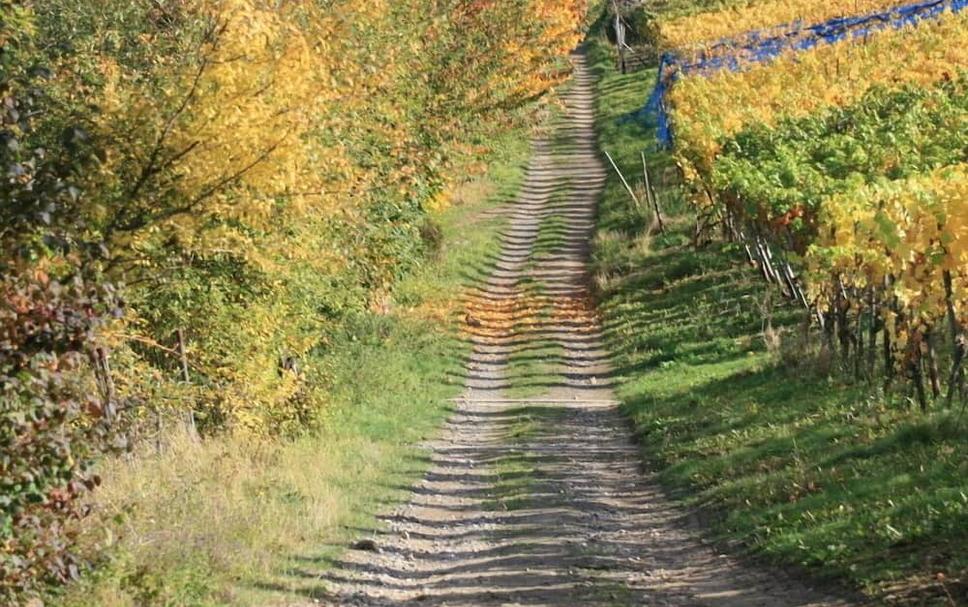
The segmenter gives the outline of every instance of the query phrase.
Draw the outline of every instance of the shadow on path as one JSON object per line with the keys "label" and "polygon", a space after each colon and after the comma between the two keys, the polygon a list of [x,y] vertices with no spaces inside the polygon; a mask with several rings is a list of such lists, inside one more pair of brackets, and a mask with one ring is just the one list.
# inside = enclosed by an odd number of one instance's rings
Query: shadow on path
{"label": "shadow on path", "polygon": [[[574,81],[564,97],[566,109],[549,139],[536,141],[527,179],[516,200],[505,208],[509,220],[500,256],[468,271],[468,276],[488,275],[466,292],[466,338],[474,345],[463,379],[467,389],[432,450],[430,470],[412,490],[408,503],[381,518],[386,530],[367,532],[374,540],[331,561],[304,557],[290,575],[310,583],[306,596],[322,604],[373,606],[607,605],[812,606],[842,605],[792,580],[751,570],[705,545],[642,467],[626,423],[613,400],[609,358],[602,344],[601,327],[587,291],[587,260],[598,196],[607,176],[596,147],[593,85],[582,55],[576,53]],[[510,398],[520,390],[536,396]]]}

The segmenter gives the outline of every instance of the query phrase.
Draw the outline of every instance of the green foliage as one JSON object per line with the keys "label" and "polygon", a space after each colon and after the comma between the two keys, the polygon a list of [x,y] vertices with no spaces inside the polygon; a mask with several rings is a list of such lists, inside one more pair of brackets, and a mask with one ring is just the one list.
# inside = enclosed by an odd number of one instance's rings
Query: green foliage
{"label": "green foliage", "polygon": [[649,4],[651,9],[664,20],[718,10],[724,10],[749,4],[746,0],[657,0]]}
{"label": "green foliage", "polygon": [[726,142],[713,167],[712,182],[727,202],[743,216],[778,228],[787,226],[801,253],[811,241],[817,226],[817,215],[822,201],[855,187],[884,179],[897,180],[966,160],[967,139],[965,117],[968,113],[968,88],[962,78],[933,87],[907,87],[899,91],[873,89],[857,104],[843,108],[835,108],[803,118],[784,120],[774,127],[759,125],[750,127]]}

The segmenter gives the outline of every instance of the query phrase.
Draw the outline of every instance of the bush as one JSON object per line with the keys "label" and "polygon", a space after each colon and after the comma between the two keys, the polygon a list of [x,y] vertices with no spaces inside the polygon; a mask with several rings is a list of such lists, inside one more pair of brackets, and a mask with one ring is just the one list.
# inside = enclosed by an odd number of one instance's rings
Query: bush
{"label": "bush", "polygon": [[50,74],[33,47],[31,15],[23,4],[4,1],[0,28],[2,75],[0,82],[0,169],[6,177],[0,185],[0,355],[0,602],[11,602],[16,594],[31,591],[39,582],[68,579],[78,573],[78,564],[69,551],[73,537],[67,522],[84,515],[78,499],[98,483],[87,471],[93,457],[112,442],[110,432],[120,413],[106,373],[92,374],[91,369],[108,370],[107,351],[97,346],[96,334],[110,311],[111,289],[86,277],[82,267],[101,251],[96,242],[89,240],[74,211],[82,194],[75,184],[94,158],[84,128],[60,118],[52,107]]}
{"label": "bush", "polygon": [[78,564],[69,552],[73,536],[66,523],[85,514],[78,500],[99,481],[87,473],[93,456],[110,443],[111,429],[118,416],[117,405],[106,389],[101,394],[91,389],[91,377],[84,373],[86,358],[104,350],[92,350],[93,336],[101,317],[99,297],[79,279],[65,286],[38,273],[26,276],[7,276],[0,284],[0,450],[0,521],[0,600],[33,588],[38,581],[65,580],[78,574]]}

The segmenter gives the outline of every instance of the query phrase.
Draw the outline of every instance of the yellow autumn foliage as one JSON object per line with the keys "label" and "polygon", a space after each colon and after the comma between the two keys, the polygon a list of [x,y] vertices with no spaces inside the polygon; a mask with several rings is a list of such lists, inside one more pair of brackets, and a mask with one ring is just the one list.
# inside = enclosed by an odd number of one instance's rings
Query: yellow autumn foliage
{"label": "yellow autumn foliage", "polygon": [[[905,312],[903,323],[908,329],[925,330],[945,317],[949,300],[959,325],[968,324],[968,164],[959,164],[907,179],[859,187],[824,201],[821,208],[821,220],[827,228],[821,231],[805,258],[812,278],[808,281],[814,296],[822,302],[833,300],[836,282],[860,289],[887,287],[892,297],[896,297],[898,307]],[[950,276],[951,294],[945,291],[945,272]],[[899,339],[903,340],[910,330],[898,331]]]}
{"label": "yellow autumn foliage", "polygon": [[[333,208],[355,173],[343,149],[325,144],[313,134],[326,126],[331,106],[352,92],[334,74],[346,79],[352,66],[331,58],[340,56],[329,40],[338,24],[303,6],[299,24],[290,13],[294,8],[277,9],[256,0],[197,0],[195,9],[212,24],[193,61],[161,75],[163,84],[141,80],[106,60],[104,66],[106,81],[99,124],[105,132],[116,132],[118,124],[133,124],[127,154],[112,156],[114,163],[136,163],[144,171],[168,172],[175,202],[166,208],[144,209],[152,219],[119,227],[117,244],[122,248],[149,229],[154,233],[172,231],[186,247],[204,252],[199,226],[215,218],[241,220],[256,226],[266,222],[280,198],[286,198],[290,212],[302,212],[306,206]],[[120,177],[126,173],[110,161],[105,172]],[[223,251],[231,245],[231,239],[222,236],[213,247]],[[242,251],[249,246],[245,241],[237,243]]]}
{"label": "yellow autumn foliage", "polygon": [[[566,76],[563,59],[579,42],[586,0],[534,0],[512,5],[492,0],[449,0],[431,8],[421,0],[358,2],[347,1],[186,0],[160,17],[178,24],[179,29],[158,28],[139,37],[147,45],[166,43],[180,52],[168,55],[147,53],[151,65],[102,52],[96,58],[102,80],[95,136],[108,142],[104,163],[86,188],[115,196],[91,209],[113,256],[104,266],[113,279],[139,285],[130,291],[133,305],[124,334],[138,333],[139,343],[171,346],[171,330],[184,328],[194,373],[205,386],[191,405],[208,421],[257,433],[281,431],[314,415],[305,409],[321,407],[323,371],[282,368],[282,361],[307,361],[323,341],[328,319],[319,309],[362,310],[373,293],[385,293],[407,265],[418,263],[421,217],[445,208],[464,165],[476,171],[488,151],[478,143],[513,125],[518,108],[548,92]],[[144,375],[148,365],[129,356],[126,374]],[[127,377],[121,384],[134,393],[148,388]]]}

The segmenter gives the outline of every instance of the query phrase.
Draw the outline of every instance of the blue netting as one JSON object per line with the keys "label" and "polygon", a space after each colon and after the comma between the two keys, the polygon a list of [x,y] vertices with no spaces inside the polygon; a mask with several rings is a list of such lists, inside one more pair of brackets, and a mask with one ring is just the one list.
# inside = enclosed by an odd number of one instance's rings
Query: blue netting
{"label": "blue netting", "polygon": [[795,22],[764,30],[749,32],[739,37],[721,40],[709,47],[699,56],[683,56],[670,52],[664,53],[660,60],[658,81],[643,111],[656,117],[658,139],[663,145],[672,146],[672,130],[664,99],[673,82],[680,76],[695,73],[711,73],[723,69],[738,71],[748,65],[771,60],[786,50],[806,50],[822,44],[830,44],[849,37],[856,38],[887,28],[897,29],[939,16],[947,11],[958,12],[968,7],[968,0],[929,0],[899,7],[881,12],[852,17],[834,19],[818,24],[806,26],[801,22]]}

